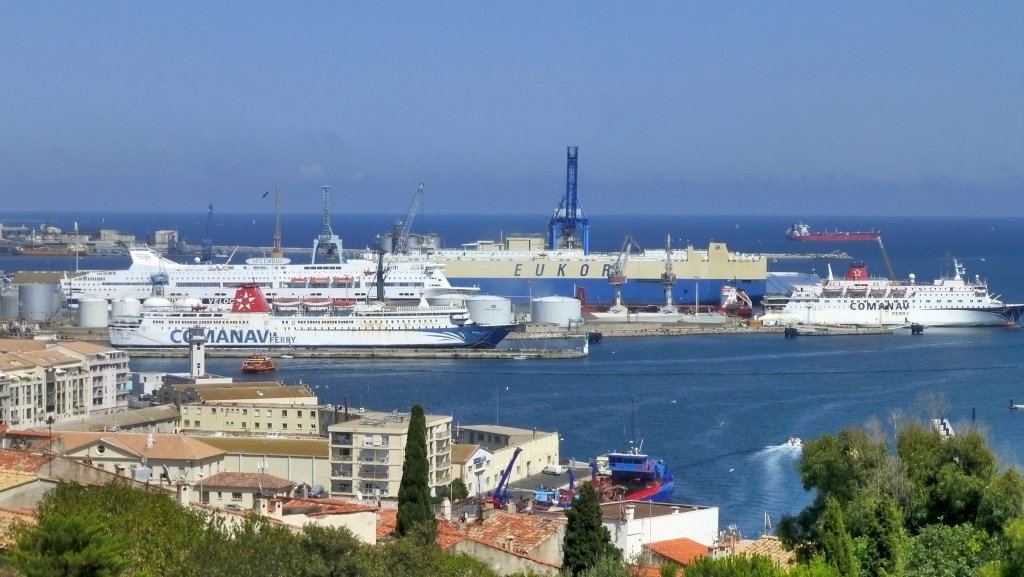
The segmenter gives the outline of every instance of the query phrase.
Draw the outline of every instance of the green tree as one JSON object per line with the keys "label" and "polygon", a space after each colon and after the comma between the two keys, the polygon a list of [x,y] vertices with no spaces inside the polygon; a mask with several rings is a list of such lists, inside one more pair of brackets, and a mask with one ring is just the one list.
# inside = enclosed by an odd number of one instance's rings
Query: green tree
{"label": "green tree", "polygon": [[858,568],[852,539],[847,531],[842,510],[837,500],[830,497],[827,501],[818,530],[822,553],[825,561],[844,577],[856,577]]}
{"label": "green tree", "polygon": [[629,571],[618,557],[607,555],[600,558],[591,566],[581,573],[581,577],[630,577]]}
{"label": "green tree", "polygon": [[953,527],[939,524],[933,524],[926,527],[909,541],[905,577],[972,577],[977,575],[978,570],[992,554],[990,537],[982,530],[967,524]]}
{"label": "green tree", "polygon": [[582,484],[579,488],[572,506],[566,511],[567,521],[563,545],[563,570],[574,576],[581,575],[585,571],[596,564],[604,557],[612,557],[618,561],[620,555],[617,549],[612,545],[610,532],[603,526],[601,510],[598,494],[590,484]]}
{"label": "green tree", "polygon": [[719,558],[704,557],[696,560],[685,568],[685,577],[784,577],[787,573],[777,565],[771,558],[761,555],[732,555]]}
{"label": "green tree", "polygon": [[868,575],[879,577],[900,577],[903,573],[903,534],[902,515],[891,500],[880,500],[875,504],[873,522],[867,529],[864,539],[863,557],[861,562]]}
{"label": "green tree", "polygon": [[402,477],[398,494],[397,531],[400,536],[410,535],[415,532],[417,537],[432,543],[436,530],[436,521],[433,511],[429,482],[429,467],[427,454],[426,421],[423,407],[417,404],[412,407],[406,443]]}
{"label": "green tree", "polygon": [[982,577],[1019,577],[1024,574],[1024,519],[1016,519],[1008,524],[1004,530],[1005,546],[1005,551],[1002,558],[983,567],[979,573]]}
{"label": "green tree", "polygon": [[466,499],[469,495],[469,490],[464,481],[460,478],[455,478],[451,484],[451,498],[456,501]]}
{"label": "green tree", "polygon": [[77,516],[68,517],[49,515],[40,519],[38,526],[19,534],[14,549],[7,555],[7,560],[27,577],[113,577],[119,575],[127,565],[115,540],[100,527],[91,526]]}
{"label": "green tree", "polygon": [[364,546],[348,529],[325,527],[311,523],[304,526],[299,539],[302,556],[306,562],[298,576],[302,577],[355,577],[359,575],[358,556]]}
{"label": "green tree", "polygon": [[62,483],[46,493],[37,508],[40,520],[50,517],[79,517],[91,526],[101,527],[122,546],[122,557],[128,562],[128,571],[134,573],[144,571],[157,576],[176,576],[203,575],[203,563],[208,562],[210,556],[196,553],[198,546],[209,547],[213,552],[217,541],[225,538],[225,533],[206,513],[190,508],[183,508],[165,492],[157,489],[134,489],[121,480],[96,487],[87,487],[73,483]]}
{"label": "green tree", "polygon": [[992,534],[1000,532],[1007,523],[1014,519],[1024,517],[1024,479],[1017,470],[1009,469],[995,476],[986,488],[979,505],[976,525]]}

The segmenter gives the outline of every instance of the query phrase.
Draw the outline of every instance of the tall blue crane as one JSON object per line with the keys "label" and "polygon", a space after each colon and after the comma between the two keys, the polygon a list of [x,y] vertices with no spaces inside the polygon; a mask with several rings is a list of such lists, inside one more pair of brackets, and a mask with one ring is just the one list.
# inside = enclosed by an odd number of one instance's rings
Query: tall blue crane
{"label": "tall blue crane", "polygon": [[[579,202],[577,191],[577,168],[578,146],[567,146],[567,166],[565,195],[554,212],[549,224],[549,245],[550,249],[565,248],[577,248],[578,244],[582,246],[584,254],[589,254],[589,219]],[[581,232],[578,239],[576,231]]]}

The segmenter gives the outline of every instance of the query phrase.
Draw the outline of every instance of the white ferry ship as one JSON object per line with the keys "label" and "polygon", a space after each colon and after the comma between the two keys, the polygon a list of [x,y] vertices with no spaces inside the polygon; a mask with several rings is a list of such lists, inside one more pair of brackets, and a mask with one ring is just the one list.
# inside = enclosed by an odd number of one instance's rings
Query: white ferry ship
{"label": "white ferry ship", "polygon": [[937,327],[1007,326],[1017,323],[1024,309],[1023,304],[1005,304],[989,291],[986,283],[977,276],[968,281],[963,263],[953,260],[953,277],[934,280],[932,284],[917,284],[913,273],[904,281],[869,278],[866,266],[862,263],[852,263],[844,279],[834,279],[829,266],[829,277],[817,284],[795,284],[788,298],[774,308],[766,305],[766,312],[759,318],[767,325],[790,325],[795,324],[873,326],[908,326],[914,324]]}
{"label": "white ferry ship", "polygon": [[393,306],[378,302],[369,303],[337,299],[280,300],[271,306],[257,284],[249,283],[237,288],[230,309],[211,310],[195,301],[174,304],[166,298],[152,297],[146,300],[139,314],[115,318],[108,327],[111,346],[128,349],[178,347],[187,346],[194,331],[202,331],[208,346],[265,350],[307,348],[493,348],[513,329],[515,325],[480,325],[471,321],[468,309],[457,305],[431,306]]}
{"label": "white ferry ship", "polygon": [[387,263],[379,275],[377,262],[366,259],[353,259],[340,263],[292,264],[288,258],[250,258],[243,264],[184,264],[173,261],[145,247],[130,250],[132,264],[125,270],[87,271],[82,274],[70,274],[60,281],[66,303],[75,307],[81,298],[101,298],[110,301],[129,298],[143,300],[155,294],[171,299],[199,298],[202,304],[209,306],[232,304],[235,287],[242,283],[257,283],[271,302],[279,298],[320,298],[354,300],[377,299],[379,277],[383,278],[383,298],[391,302],[416,304],[424,296],[459,292],[472,293],[478,289],[452,287],[444,274],[444,266],[427,261]]}

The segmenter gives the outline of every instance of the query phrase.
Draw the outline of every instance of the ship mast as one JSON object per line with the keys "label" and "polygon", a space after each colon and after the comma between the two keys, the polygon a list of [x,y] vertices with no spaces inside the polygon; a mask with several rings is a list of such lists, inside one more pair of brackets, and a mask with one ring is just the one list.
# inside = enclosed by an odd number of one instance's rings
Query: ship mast
{"label": "ship mast", "polygon": [[273,239],[273,247],[271,253],[271,258],[283,258],[281,227],[281,206],[280,189],[278,186],[275,190],[275,231]]}

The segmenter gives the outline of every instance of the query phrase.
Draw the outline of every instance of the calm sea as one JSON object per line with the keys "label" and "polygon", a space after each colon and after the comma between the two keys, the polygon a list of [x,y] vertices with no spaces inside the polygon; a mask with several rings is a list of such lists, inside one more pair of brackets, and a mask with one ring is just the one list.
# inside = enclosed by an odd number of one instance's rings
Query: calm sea
{"label": "calm sea", "polygon": [[[1024,400],[1024,384],[1020,377],[1024,332],[1018,329],[929,329],[922,335],[783,339],[781,335],[609,339],[591,348],[590,358],[565,361],[375,361],[282,359],[274,378],[310,384],[324,402],[402,411],[418,401],[430,412],[453,415],[458,424],[492,423],[560,432],[563,457],[584,460],[606,451],[627,449],[635,427],[647,452],[665,458],[675,474],[677,502],[719,506],[721,525],[736,524],[744,535],[755,536],[762,530],[765,511],[775,520],[810,503],[794,467],[800,451],[784,446],[791,435],[811,439],[874,419],[889,429],[894,414],[926,419],[938,406],[959,431],[971,426],[985,431],[1003,466],[1017,466],[1017,449],[1024,440],[1024,414],[1007,409],[1011,399]],[[1020,262],[1024,240],[1024,219],[815,218],[809,224],[815,229],[881,229],[897,274],[915,273],[920,283],[940,275],[947,250],[965,262],[970,275],[979,274],[1007,301],[1024,302],[1024,276]],[[627,232],[635,235],[644,247],[661,247],[668,232],[677,244],[705,245],[710,239],[726,241],[734,251],[775,252],[848,250],[879,274],[884,271],[877,244],[800,244],[783,240],[789,222],[775,217],[593,217],[592,246],[616,252]],[[513,233],[544,231],[546,217],[450,217],[429,217],[416,230],[441,233],[447,246]],[[81,229],[116,228],[144,237],[154,229],[175,228],[192,243],[204,236],[205,215],[114,215],[77,217]],[[270,245],[273,223],[267,215],[217,215],[213,234],[215,245]],[[337,218],[332,226],[349,247],[365,246],[393,224],[393,216]],[[306,246],[320,228],[320,215],[293,215],[284,219],[285,246]],[[74,265],[67,258],[37,259],[24,257],[0,259],[0,269],[67,270]],[[46,221],[70,229],[74,215],[4,215],[3,225]],[[132,362],[135,370],[185,370],[181,360],[141,359]],[[825,271],[825,261],[772,263],[772,271]],[[237,359],[210,359],[210,371],[242,378]],[[82,267],[111,267],[121,261],[90,257],[79,262]],[[846,261],[831,262],[837,275],[845,270]]]}

